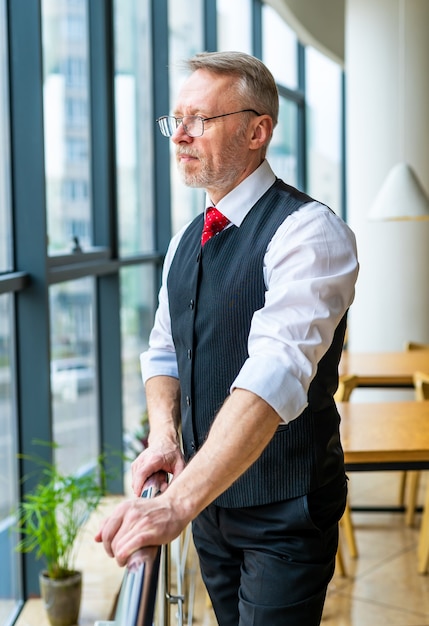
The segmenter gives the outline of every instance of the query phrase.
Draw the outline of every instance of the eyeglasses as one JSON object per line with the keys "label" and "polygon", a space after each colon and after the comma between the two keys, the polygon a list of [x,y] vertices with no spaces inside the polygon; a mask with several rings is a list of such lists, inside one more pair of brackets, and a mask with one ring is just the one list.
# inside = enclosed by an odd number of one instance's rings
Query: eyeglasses
{"label": "eyeglasses", "polygon": [[258,116],[261,114],[251,108],[242,110],[215,116],[206,118],[198,115],[190,115],[182,117],[167,116],[163,116],[157,119],[156,121],[163,136],[170,138],[182,123],[184,132],[191,137],[199,137],[203,135],[205,129],[203,124],[207,121],[232,115],[245,112],[251,112]]}

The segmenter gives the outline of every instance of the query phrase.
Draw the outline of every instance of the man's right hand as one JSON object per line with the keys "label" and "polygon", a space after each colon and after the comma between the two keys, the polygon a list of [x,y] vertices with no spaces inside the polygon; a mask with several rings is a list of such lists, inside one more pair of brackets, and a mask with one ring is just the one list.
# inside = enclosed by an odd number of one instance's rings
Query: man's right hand
{"label": "man's right hand", "polygon": [[[162,471],[172,475],[173,479],[181,473],[185,466],[185,461],[178,442],[173,442],[166,440],[151,443],[133,462],[131,466],[132,476],[132,489],[137,496],[141,495],[144,485],[149,477],[157,472]],[[165,491],[168,485],[165,483],[160,490]]]}

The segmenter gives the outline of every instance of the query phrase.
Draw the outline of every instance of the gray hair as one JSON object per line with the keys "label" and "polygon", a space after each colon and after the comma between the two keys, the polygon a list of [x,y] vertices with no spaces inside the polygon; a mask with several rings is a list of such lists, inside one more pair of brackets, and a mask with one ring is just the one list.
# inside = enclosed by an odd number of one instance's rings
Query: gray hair
{"label": "gray hair", "polygon": [[207,52],[199,53],[186,61],[186,67],[192,72],[200,69],[222,75],[228,75],[238,78],[234,88],[237,94],[243,101],[243,107],[255,109],[260,114],[267,114],[272,118],[274,127],[278,123],[279,103],[279,96],[276,84],[273,76],[266,66],[257,58],[241,52],[228,51],[226,52]]}

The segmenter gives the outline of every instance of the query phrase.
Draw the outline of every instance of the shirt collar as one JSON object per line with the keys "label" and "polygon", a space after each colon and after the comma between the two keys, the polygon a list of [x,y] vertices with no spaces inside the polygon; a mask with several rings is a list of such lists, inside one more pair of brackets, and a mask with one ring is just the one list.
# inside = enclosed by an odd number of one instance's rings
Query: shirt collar
{"label": "shirt collar", "polygon": [[[254,205],[274,183],[276,178],[267,160],[264,160],[261,165],[237,186],[217,203],[216,208],[224,215],[236,226],[239,227],[247,214]],[[214,205],[210,200],[208,194],[206,194],[206,209]]]}

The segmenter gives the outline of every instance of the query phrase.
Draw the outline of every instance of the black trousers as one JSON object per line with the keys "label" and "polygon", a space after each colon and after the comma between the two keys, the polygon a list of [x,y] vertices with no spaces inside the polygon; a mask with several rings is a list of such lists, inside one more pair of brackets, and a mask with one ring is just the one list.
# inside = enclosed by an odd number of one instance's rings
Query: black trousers
{"label": "black trousers", "polygon": [[318,626],[321,620],[327,587],[333,575],[338,544],[338,522],[344,510],[347,490],[344,479],[340,488],[331,486],[319,490],[313,494],[269,505],[239,509],[226,509],[211,505],[201,513],[193,523],[193,535],[200,561],[202,576],[210,596],[219,626]]}

